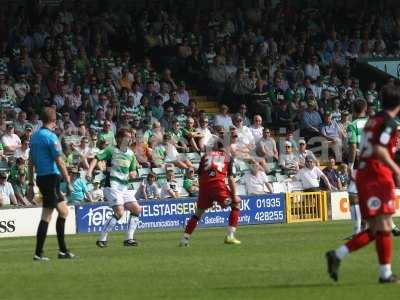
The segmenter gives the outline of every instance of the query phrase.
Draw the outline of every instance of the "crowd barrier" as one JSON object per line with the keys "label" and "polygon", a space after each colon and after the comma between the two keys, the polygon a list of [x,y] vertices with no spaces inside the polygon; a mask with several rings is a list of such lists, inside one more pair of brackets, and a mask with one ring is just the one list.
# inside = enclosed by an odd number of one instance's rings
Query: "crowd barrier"
{"label": "crowd barrier", "polygon": [[286,203],[287,223],[301,222],[314,221],[325,221],[328,219],[327,208],[327,201],[326,192],[297,192],[293,193],[286,193]]}
{"label": "crowd barrier", "polygon": [[[328,194],[324,192],[307,193],[303,192],[295,192],[249,196],[242,196],[241,208],[240,225],[288,223],[313,221],[342,220],[350,219],[348,192],[339,192],[331,193],[328,200]],[[196,198],[184,198],[182,199],[168,199],[153,201],[139,201],[143,209],[140,218],[139,229],[176,229],[183,228],[190,217],[196,209]],[[87,233],[100,232],[107,219],[112,213],[112,209],[105,203],[69,206],[70,213],[66,223],[66,234]],[[41,207],[36,208],[8,209],[0,210],[0,237],[35,236],[41,213]],[[205,215],[199,223],[199,227],[208,227],[227,226],[230,208],[223,209],[215,204]],[[115,227],[113,231],[122,231],[126,229],[127,220],[129,216],[126,212],[124,216]],[[396,190],[397,197],[395,202],[396,210],[395,216],[400,216],[400,190]],[[49,229],[49,234],[55,235],[55,217],[53,217]],[[328,207],[330,212],[328,219]]]}

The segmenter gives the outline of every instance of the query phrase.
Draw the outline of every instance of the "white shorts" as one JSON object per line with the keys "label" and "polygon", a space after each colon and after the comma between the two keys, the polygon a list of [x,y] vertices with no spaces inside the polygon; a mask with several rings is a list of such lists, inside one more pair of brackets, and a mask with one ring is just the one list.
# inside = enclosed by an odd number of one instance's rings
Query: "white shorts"
{"label": "white shorts", "polygon": [[348,187],[348,192],[349,194],[353,194],[357,195],[358,193],[357,186],[356,188],[356,183],[352,180],[351,180]]}
{"label": "white shorts", "polygon": [[112,207],[115,206],[123,205],[130,202],[137,202],[136,198],[135,197],[136,191],[132,190],[123,190],[123,191],[115,189],[116,188],[105,187],[103,191],[105,199]]}

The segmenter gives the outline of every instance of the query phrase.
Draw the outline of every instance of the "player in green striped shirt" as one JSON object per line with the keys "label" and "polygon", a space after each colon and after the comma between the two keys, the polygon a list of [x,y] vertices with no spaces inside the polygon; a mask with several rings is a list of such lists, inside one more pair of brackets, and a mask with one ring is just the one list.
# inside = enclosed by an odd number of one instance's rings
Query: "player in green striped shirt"
{"label": "player in green striped shirt", "polygon": [[135,197],[135,191],[127,188],[129,179],[136,177],[137,161],[133,152],[129,147],[132,142],[132,135],[130,131],[126,129],[119,129],[117,136],[117,147],[110,146],[98,153],[91,163],[87,175],[91,180],[93,171],[96,166],[98,161],[110,161],[109,182],[109,186],[104,188],[104,195],[106,199],[110,204],[113,209],[114,213],[106,222],[102,230],[100,237],[95,244],[101,248],[107,247],[107,239],[108,233],[115,227],[117,223],[122,217],[126,208],[130,213],[126,237],[124,241],[124,246],[137,246],[137,242],[134,238],[134,234],[138,225],[141,209]]}
{"label": "player in green striped shirt", "polygon": [[354,103],[353,108],[353,119],[350,123],[347,128],[348,141],[349,147],[349,156],[348,160],[349,164],[350,181],[348,190],[349,196],[351,218],[353,223],[353,234],[361,233],[361,215],[358,198],[358,192],[356,187],[355,182],[356,171],[354,167],[359,151],[360,144],[363,131],[368,119],[366,115],[367,108],[367,104],[365,100],[359,99]]}

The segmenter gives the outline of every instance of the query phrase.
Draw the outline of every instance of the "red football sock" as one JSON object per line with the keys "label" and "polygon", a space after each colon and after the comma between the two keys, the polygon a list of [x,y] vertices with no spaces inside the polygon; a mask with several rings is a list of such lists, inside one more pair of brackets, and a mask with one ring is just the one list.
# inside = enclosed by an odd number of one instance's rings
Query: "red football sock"
{"label": "red football sock", "polygon": [[199,218],[195,215],[193,215],[188,222],[185,229],[185,233],[189,234],[193,234],[192,233],[195,229],[197,225]]}
{"label": "red football sock", "polygon": [[349,252],[352,252],[357,250],[367,245],[376,238],[375,237],[374,234],[373,236],[369,229],[368,229],[361,232],[354,236],[351,240],[346,243],[346,245],[349,250]]}
{"label": "red football sock", "polygon": [[391,263],[392,253],[392,240],[391,233],[389,232],[379,232],[377,233],[376,242],[376,248],[379,261],[380,264],[383,265],[389,264]]}
{"label": "red football sock", "polygon": [[229,216],[229,226],[236,227],[237,227],[238,222],[240,214],[240,209],[238,208],[232,208],[232,209]]}

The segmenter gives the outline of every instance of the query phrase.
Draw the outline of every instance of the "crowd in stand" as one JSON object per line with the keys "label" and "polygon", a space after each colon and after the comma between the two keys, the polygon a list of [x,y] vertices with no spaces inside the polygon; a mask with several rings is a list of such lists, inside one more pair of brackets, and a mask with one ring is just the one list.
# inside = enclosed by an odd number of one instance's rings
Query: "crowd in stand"
{"label": "crowd in stand", "polygon": [[[267,175],[279,169],[285,180],[299,180],[306,191],[322,187],[331,190],[343,190],[348,182],[346,164],[336,168],[336,160],[342,163],[348,141],[347,128],[353,114],[352,107],[357,99],[364,98],[368,105],[367,115],[371,116],[379,110],[379,93],[374,82],[369,82],[367,89],[362,90],[358,79],[351,76],[352,68],[359,60],[372,57],[400,57],[400,10],[377,10],[375,6],[328,11],[311,7],[296,7],[284,0],[273,8],[267,0],[263,8],[187,11],[183,3],[172,9],[157,7],[131,12],[121,7],[103,9],[92,2],[76,1],[70,8],[63,4],[54,12],[42,6],[0,9],[0,150],[2,169],[0,176],[0,204],[36,205],[27,195],[27,165],[30,136],[41,127],[40,113],[44,106],[54,106],[58,113],[58,125],[55,130],[62,142],[63,158],[74,179],[74,191],[70,197],[71,202],[103,200],[101,187],[104,182],[101,174],[107,170],[107,165],[100,162],[97,167],[98,175],[92,183],[86,182],[84,174],[96,154],[115,144],[115,132],[121,128],[130,128],[135,138],[131,147],[137,158],[137,197],[144,199],[176,198],[197,195],[198,187],[195,171],[201,154],[210,149],[216,140],[223,139],[229,152],[239,160],[238,168],[244,175],[243,180],[247,193],[264,193],[274,191]],[[321,137],[331,148],[329,164],[322,173],[317,159],[307,145],[312,137]],[[189,90],[195,90],[219,102],[220,111],[215,116],[199,109]]]}

